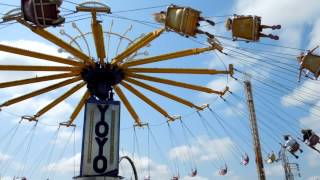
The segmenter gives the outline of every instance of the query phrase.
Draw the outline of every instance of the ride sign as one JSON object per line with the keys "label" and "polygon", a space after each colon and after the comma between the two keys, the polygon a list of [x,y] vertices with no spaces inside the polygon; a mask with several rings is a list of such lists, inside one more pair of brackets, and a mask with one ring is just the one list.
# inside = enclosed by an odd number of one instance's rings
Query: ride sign
{"label": "ride sign", "polygon": [[98,102],[94,99],[90,99],[86,104],[85,113],[85,117],[83,133],[83,140],[81,160],[81,166],[80,177],[101,176],[117,177],[118,173],[119,151],[119,139],[120,101],[110,101]]}

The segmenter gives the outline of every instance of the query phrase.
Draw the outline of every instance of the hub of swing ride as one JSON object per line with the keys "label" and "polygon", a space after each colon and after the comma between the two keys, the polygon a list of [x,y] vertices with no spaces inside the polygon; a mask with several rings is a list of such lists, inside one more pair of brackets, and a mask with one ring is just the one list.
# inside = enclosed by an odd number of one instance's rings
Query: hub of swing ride
{"label": "hub of swing ride", "polygon": [[[72,58],[64,58],[14,47],[0,44],[0,51],[60,63],[66,66],[35,66],[13,65],[0,65],[0,71],[45,71],[50,72],[61,71],[65,73],[0,83],[0,88],[4,88],[68,78],[60,82],[12,99],[0,104],[0,109],[17,103],[58,89],[76,82],[79,83],[44,107],[32,116],[26,115],[23,119],[38,122],[40,117],[86,85],[87,89],[72,113],[69,120],[61,124],[68,127],[75,126],[74,122],[83,107],[85,107],[80,174],[73,179],[86,180],[114,180],[121,179],[119,172],[119,162],[126,159],[132,167],[136,180],[138,176],[133,162],[130,157],[126,156],[119,158],[120,101],[115,101],[113,95],[116,94],[124,105],[134,120],[134,126],[142,127],[147,126],[140,118],[121,88],[125,88],[161,114],[170,122],[181,120],[181,116],[171,116],[160,106],[133,86],[137,86],[199,111],[206,109],[208,105],[199,106],[187,100],[148,84],[139,80],[144,80],[211,94],[216,94],[222,97],[229,91],[228,87],[220,91],[197,85],[147,75],[143,73],[206,75],[224,74],[233,77],[235,69],[231,63],[228,70],[181,68],[151,68],[135,67],[158,62],[217,50],[223,54],[223,47],[213,35],[200,29],[200,22],[202,21],[214,26],[214,22],[201,16],[201,12],[192,8],[170,5],[167,10],[154,14],[157,22],[162,23],[164,27],[153,31],[131,42],[126,49],[108,61],[104,39],[105,34],[112,34],[112,32],[105,32],[102,27],[101,22],[98,18],[100,14],[111,14],[111,8],[102,3],[93,1],[77,4],[75,13],[87,12],[91,13],[91,32],[83,33],[74,22],[72,26],[81,34],[73,38],[64,31],[60,31],[60,35],[66,35],[71,39],[70,44],[45,29],[47,28],[59,26],[65,22],[65,18],[59,15],[59,9],[63,0],[21,0],[21,8],[10,11],[4,15],[3,22],[16,21],[38,35],[60,47],[59,52],[67,52],[71,54]],[[199,35],[205,35],[208,39],[209,46],[204,48],[194,48],[145,58],[135,59],[140,49],[148,45],[166,31],[175,32],[186,37],[195,37]],[[236,16],[227,20],[226,26],[231,32],[234,40],[241,39],[248,42],[258,42],[262,37],[276,40],[280,38],[271,34],[266,35],[261,32],[267,27],[273,30],[280,29],[281,25],[273,26],[261,25],[261,17],[255,16]],[[316,64],[317,58],[312,59],[305,55],[300,58],[302,63],[301,68],[311,69],[312,63]],[[92,35],[94,42],[97,58],[92,57],[88,43],[85,36]],[[83,38],[88,49],[87,55],[76,42],[77,38]],[[227,174],[227,167],[221,169],[221,175]],[[192,173],[192,178],[198,174],[196,168]],[[312,70],[317,78],[319,70]],[[125,35],[118,35],[121,39],[126,39]],[[174,180],[179,180],[179,175],[172,178]]]}

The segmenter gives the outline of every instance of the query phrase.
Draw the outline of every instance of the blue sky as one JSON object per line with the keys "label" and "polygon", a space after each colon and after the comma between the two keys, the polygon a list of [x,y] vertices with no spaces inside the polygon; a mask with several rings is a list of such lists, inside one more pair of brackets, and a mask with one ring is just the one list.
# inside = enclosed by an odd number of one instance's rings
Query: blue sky
{"label": "blue sky", "polygon": [[[232,63],[240,71],[235,74],[239,81],[223,75],[211,76],[193,75],[157,75],[161,77],[205,86],[222,91],[228,85],[233,93],[224,97],[226,101],[216,96],[154,83],[150,84],[185,98],[198,105],[209,103],[215,114],[207,110],[201,113],[205,120],[201,120],[194,110],[139,88],[145,94],[164,108],[172,115],[181,115],[183,123],[177,122],[171,123],[169,128],[164,117],[142,102],[129,92],[125,92],[144,122],[148,122],[154,138],[150,135],[150,153],[148,157],[148,128],[133,128],[133,120],[123,106],[121,113],[121,154],[133,155],[141,178],[147,175],[150,168],[151,178],[157,180],[167,179],[174,174],[180,174],[181,179],[187,180],[191,179],[200,180],[223,179],[240,180],[257,178],[243,87],[241,81],[247,78],[243,76],[244,72],[251,75],[261,140],[263,157],[272,151],[278,152],[283,134],[291,134],[296,138],[301,128],[310,127],[320,134],[319,115],[320,96],[316,92],[318,82],[305,79],[297,83],[298,65],[295,58],[302,50],[312,48],[320,43],[320,1],[310,0],[303,2],[296,0],[239,0],[215,1],[209,0],[193,1],[146,1],[140,0],[134,1],[122,0],[120,1],[100,1],[107,3],[115,13],[111,16],[100,16],[105,30],[109,31],[113,21],[112,31],[122,34],[132,25],[132,29],[126,35],[132,40],[159,27],[153,20],[152,14],[158,11],[165,10],[165,6],[172,3],[183,6],[189,6],[202,11],[202,15],[218,22],[215,27],[201,26],[202,29],[217,35],[229,56],[214,52],[152,64],[147,67],[164,67],[179,68],[188,67],[225,69],[225,65]],[[83,113],[76,119],[77,129],[61,127],[57,133],[59,122],[67,121],[69,116],[84,90],[72,96],[41,118],[37,126],[33,128],[34,124],[24,121],[15,130],[22,115],[31,115],[71,87],[67,87],[3,109],[0,115],[0,176],[4,179],[10,179],[14,176],[26,176],[33,180],[48,178],[53,179],[69,179],[78,173],[78,161],[80,157],[81,133]],[[280,36],[279,42],[263,39],[258,43],[233,42],[228,39],[232,35],[224,29],[224,20],[232,14],[250,14],[262,16],[262,23],[270,25],[281,24],[283,29],[271,32]],[[70,56],[66,53],[59,53],[57,47],[18,24],[8,26],[0,25],[0,43],[65,57]],[[151,43],[149,47],[141,49],[140,54],[146,51],[149,56],[190,48],[203,47],[206,42],[205,37],[199,35],[196,39],[187,39],[172,32],[167,32]],[[303,145],[304,152],[297,161],[289,156],[290,162],[299,163],[302,179],[313,180],[319,178],[320,156]],[[0,52],[0,64],[56,65],[55,64]],[[11,98],[53,83],[49,82],[1,90],[0,98],[3,102]],[[0,72],[0,82],[42,75],[45,73]],[[74,14],[67,16],[67,22],[74,20],[83,32],[88,32],[90,21],[87,15]],[[265,164],[267,179],[283,179],[283,171],[280,163],[271,165]],[[72,36],[79,35],[70,22],[61,27],[48,29],[69,42],[69,38],[58,33],[62,29]],[[108,52],[109,59],[115,55],[118,39],[113,37],[110,41]],[[240,164],[240,156],[247,152],[252,161],[246,168]],[[218,170],[226,162],[230,171],[226,177],[218,176]],[[69,1],[64,1],[62,14],[68,14],[75,6]],[[187,177],[193,167],[197,167],[199,174],[194,178]],[[120,12],[127,10],[155,6],[162,6],[157,8],[128,12]],[[123,163],[120,167],[123,175],[129,176],[127,164]],[[0,2],[18,6],[20,1],[4,0]],[[8,12],[12,7],[0,5],[0,13]],[[125,40],[119,48],[123,50],[129,42]],[[80,46],[87,52],[85,44],[79,39]],[[90,42],[91,52],[95,56],[92,44]]]}

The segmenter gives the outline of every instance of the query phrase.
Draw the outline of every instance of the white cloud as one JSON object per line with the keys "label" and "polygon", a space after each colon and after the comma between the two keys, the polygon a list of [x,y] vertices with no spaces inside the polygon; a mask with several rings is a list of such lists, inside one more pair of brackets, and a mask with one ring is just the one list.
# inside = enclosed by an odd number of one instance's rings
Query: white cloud
{"label": "white cloud", "polygon": [[300,23],[313,23],[316,18],[319,17],[320,11],[319,13],[320,4],[318,0],[310,0],[306,2],[298,0],[284,0],[280,1],[276,0],[267,0],[269,1],[261,0],[237,0],[236,11],[243,14],[255,14],[263,17],[262,22],[269,24],[278,23],[282,24],[286,26],[293,25],[303,25]]}
{"label": "white cloud", "polygon": [[206,137],[198,137],[198,141],[195,141],[196,143],[190,145],[191,147],[184,145],[172,148],[169,152],[169,156],[172,160],[173,159],[177,158],[178,160],[185,161],[189,160],[192,158],[197,161],[212,161],[221,159],[221,155],[222,155],[226,157],[230,154],[230,149],[233,148],[234,144],[230,138],[228,137],[217,139],[209,139]]}
{"label": "white cloud", "polygon": [[[136,168],[140,178],[139,179],[143,177],[147,177],[148,175],[148,171],[150,168],[150,173],[151,179],[156,180],[170,179],[170,173],[172,173],[166,165],[158,163],[147,157],[141,157],[135,156],[135,157],[131,159],[134,161],[135,165]],[[121,161],[119,168],[119,175],[127,178],[128,180],[132,175],[132,169],[129,163],[125,161]],[[128,155],[131,153],[123,152],[122,151],[121,156]]]}
{"label": "white cloud", "polygon": [[320,105],[320,102],[319,102],[315,104],[317,105],[316,106],[310,109],[310,112],[308,116],[304,117],[299,120],[300,123],[303,128],[309,128],[314,130],[315,131],[320,131],[320,125],[319,120],[320,112],[318,107],[316,107]]}
{"label": "white cloud", "polygon": [[314,168],[320,167],[320,160],[319,153],[312,150],[310,153],[310,150],[306,156],[306,159],[308,163],[309,167]]}
{"label": "white cloud", "polygon": [[[318,45],[320,45],[320,18],[316,21],[315,22],[313,28],[310,34],[310,40],[311,40],[309,44],[309,49],[313,48]],[[320,50],[316,51],[319,52],[319,51]]]}
{"label": "white cloud", "polygon": [[286,106],[301,106],[307,103],[314,103],[320,100],[320,98],[317,94],[315,90],[319,87],[320,83],[316,81],[310,80],[306,80],[308,81],[303,82],[300,86],[293,90],[293,92],[289,94],[284,96],[281,101],[282,101],[282,104]]}
{"label": "white cloud", "polygon": [[320,178],[320,176],[313,176],[311,177],[310,177],[306,180],[319,180]]}
{"label": "white cloud", "polygon": [[74,171],[74,167],[76,171],[80,169],[80,162],[81,154],[79,153],[75,154],[77,155],[68,158],[64,158],[60,160],[57,162],[52,163],[43,168],[44,171],[47,171],[62,174],[60,173],[65,174],[70,173]]}
{"label": "white cloud", "polygon": [[[4,108],[4,109],[14,113],[21,116],[26,115],[32,115],[52,101],[53,93],[59,95],[63,94],[66,88],[60,88],[62,89],[55,90],[49,93],[38,96]],[[17,41],[11,41],[13,42],[4,41],[0,42],[0,44],[4,44],[9,45],[15,47],[22,48],[34,51],[41,52],[57,56],[66,57],[66,54],[61,54],[57,52],[57,48],[46,44],[34,41],[24,40],[19,40]],[[64,101],[61,103],[52,110],[51,110],[44,116],[40,118],[41,123],[53,124],[58,125],[59,122],[65,121],[69,120],[66,114],[70,115],[74,107],[66,101]],[[53,65],[57,66],[62,64],[21,56],[16,55],[8,53],[0,52],[0,64],[25,65],[43,65],[48,66]],[[33,91],[61,81],[63,80],[55,80],[53,81],[44,82],[40,83],[36,83],[29,85],[19,86],[1,89],[1,96],[6,99],[10,99]],[[2,82],[34,77],[39,76],[46,75],[52,73],[42,72],[5,72],[1,71],[0,74],[0,81]],[[77,93],[75,96],[80,97],[80,93]]]}
{"label": "white cloud", "polygon": [[11,157],[8,155],[4,154],[0,152],[0,162],[2,162],[7,160]]}
{"label": "white cloud", "polygon": [[208,178],[199,176],[194,177],[186,176],[181,179],[183,180],[210,180]]}
{"label": "white cloud", "polygon": [[282,165],[280,164],[276,164],[278,165],[274,165],[266,166],[265,168],[265,172],[267,176],[282,176],[284,171],[283,170]]}

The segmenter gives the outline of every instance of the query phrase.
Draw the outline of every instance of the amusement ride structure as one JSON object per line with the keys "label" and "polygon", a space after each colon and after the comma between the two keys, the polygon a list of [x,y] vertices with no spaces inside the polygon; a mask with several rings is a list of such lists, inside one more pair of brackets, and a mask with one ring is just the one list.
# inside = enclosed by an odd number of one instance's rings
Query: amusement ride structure
{"label": "amusement ride structure", "polygon": [[[59,126],[76,128],[75,120],[84,107],[84,115],[80,169],[79,174],[74,174],[74,179],[85,180],[112,180],[120,179],[124,176],[119,171],[119,164],[126,160],[132,169],[132,178],[137,179],[141,174],[135,164],[135,158],[128,155],[120,156],[120,103],[124,106],[133,119],[134,132],[139,128],[148,130],[148,156],[150,156],[150,137],[155,139],[150,129],[151,124],[143,121],[126,92],[130,92],[165,118],[168,126],[172,146],[176,143],[174,133],[170,126],[175,122],[180,122],[182,130],[186,143],[188,158],[192,159],[194,153],[190,144],[188,136],[196,138],[179,115],[170,115],[164,106],[159,105],[157,101],[143,93],[148,91],[192,109],[200,119],[209,135],[214,132],[214,127],[207,121],[202,112],[207,111],[215,117],[225,133],[231,134],[233,130],[226,126],[211,104],[197,105],[186,97],[178,96],[176,91],[161,90],[162,85],[209,94],[214,94],[225,102],[230,103],[224,96],[229,95],[247,104],[249,111],[247,115],[235,110],[238,117],[250,118],[250,128],[248,132],[253,138],[253,144],[258,175],[259,180],[266,179],[261,145],[266,142],[260,142],[251,86],[250,81],[244,81],[247,94],[247,100],[240,99],[227,85],[219,90],[196,84],[197,80],[192,83],[164,78],[176,75],[187,75],[195,79],[207,75],[228,76],[241,83],[240,76],[249,74],[231,63],[224,69],[202,68],[195,67],[189,68],[152,67],[154,63],[163,62],[174,59],[214,52],[217,56],[224,55],[232,58],[240,54],[238,58],[244,61],[248,58],[263,61],[263,57],[275,55],[284,57],[285,54],[273,54],[269,52],[258,57],[252,56],[246,51],[251,49],[231,48],[218,40],[219,36],[207,31],[203,30],[204,26],[214,27],[217,23],[203,16],[200,11],[185,6],[170,5],[164,10],[155,13],[155,23],[159,28],[133,39],[126,37],[133,27],[131,26],[122,34],[112,31],[113,20],[109,29],[103,28],[101,17],[113,14],[112,8],[100,2],[92,1],[81,3],[73,3],[76,10],[70,10],[72,15],[77,14],[89,14],[91,21],[91,31],[85,33],[75,21],[71,21],[72,27],[79,34],[75,36],[69,34],[66,29],[68,17],[61,14],[60,10],[64,2],[59,0],[21,0],[21,7],[8,12],[3,15],[3,24],[17,23],[28,29],[33,33],[58,46],[62,56],[51,55],[44,52],[37,52],[0,43],[0,51],[4,52],[59,64],[43,66],[35,65],[0,65],[0,71],[44,72],[50,75],[40,76],[0,83],[0,88],[8,88],[47,82],[47,86],[13,98],[0,104],[1,111],[5,111],[6,107],[13,106],[23,101],[73,85],[62,94],[50,102],[32,115],[23,115],[20,122],[26,120],[37,124],[45,114],[82,89],[86,89],[67,120],[59,122]],[[253,43],[257,42],[262,38],[268,38],[272,40],[279,40],[278,36],[263,33],[264,29],[278,30],[281,25],[269,26],[261,24],[261,17],[255,16],[234,15],[227,19],[226,27],[233,35],[228,40],[238,40]],[[205,47],[191,48],[153,56],[149,56],[149,52],[143,48],[152,46],[152,42],[165,34],[181,35],[185,38],[194,39],[199,36],[206,39]],[[300,66],[300,78],[302,73],[308,78],[316,79],[319,75],[320,57],[314,53],[315,49],[299,56]],[[295,147],[287,142],[279,146],[281,150],[279,159],[269,156],[267,162],[271,164],[281,160],[286,174],[286,179],[293,179],[292,168],[299,170],[298,164],[289,163],[286,153],[287,148]],[[315,150],[319,139],[317,135],[311,131],[305,131],[306,138],[302,140]],[[242,155],[241,164],[246,167],[249,162],[249,155],[241,147],[237,149],[231,148],[234,156]],[[221,176],[227,175],[229,167],[220,151],[216,151],[223,166],[218,168]],[[175,167],[178,171],[172,173],[171,180],[180,180],[180,172],[176,162]],[[190,176],[194,177],[198,175],[198,168],[193,161]],[[148,166],[148,171],[143,180],[153,179]],[[63,25],[59,32],[55,34],[47,29],[58,28]],[[110,43],[111,36],[116,37],[119,43]],[[13,178],[18,179],[29,179],[22,174]],[[110,58],[108,51],[113,51],[114,57]],[[292,154],[299,150],[287,149]],[[5,175],[2,170],[0,165],[0,176]],[[58,36],[69,38],[69,42]],[[289,127],[289,132],[295,132],[293,128]],[[160,74],[160,76],[154,76],[149,74]],[[122,47],[123,42],[128,44]],[[79,41],[85,42],[80,45]],[[50,177],[40,177],[50,179]]]}

